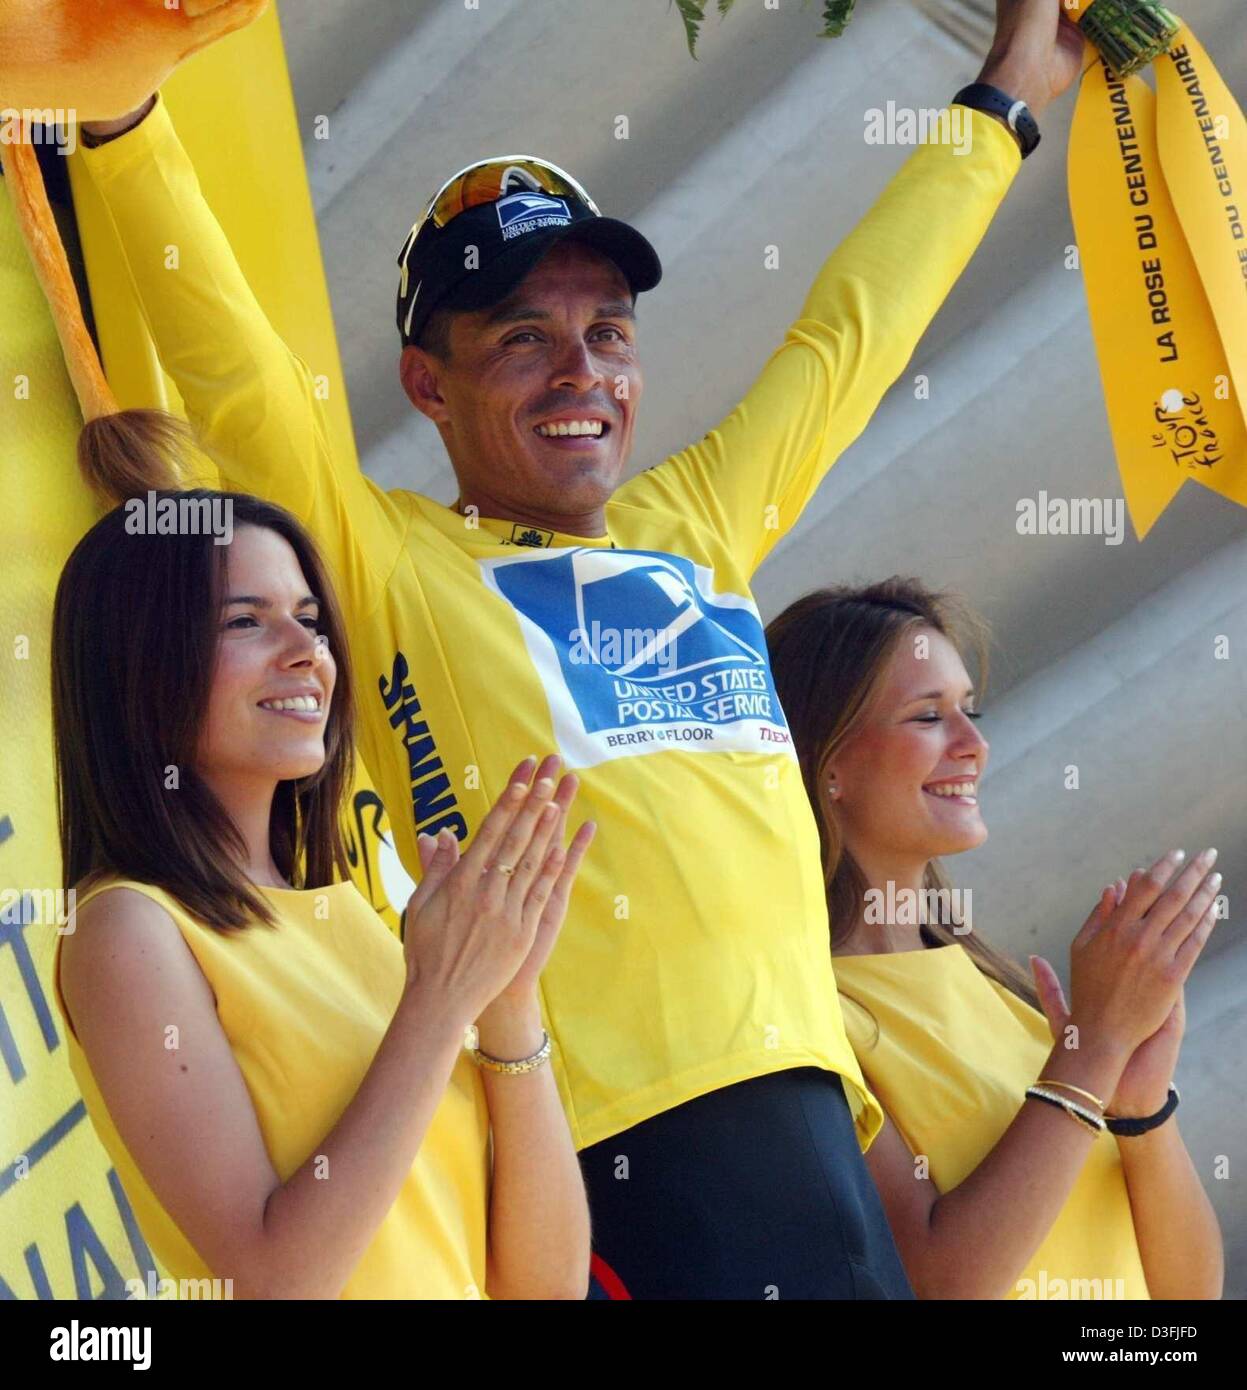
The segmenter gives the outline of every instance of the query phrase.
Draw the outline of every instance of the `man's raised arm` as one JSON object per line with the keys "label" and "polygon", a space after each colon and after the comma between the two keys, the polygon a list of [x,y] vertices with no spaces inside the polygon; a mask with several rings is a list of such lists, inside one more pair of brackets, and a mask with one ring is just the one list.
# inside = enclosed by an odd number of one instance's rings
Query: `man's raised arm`
{"label": "man's raised arm", "polygon": [[[729,545],[740,568],[750,576],[796,521],[837,457],[861,434],[885,392],[903,372],[916,346],[986,233],[1022,162],[1019,140],[1003,122],[979,110],[957,108],[972,134],[969,152],[959,153],[950,142],[921,145],[891,181],[868,213],[823,265],[797,318],[738,407],[700,441],[634,478],[615,494],[616,503],[673,510],[696,517]],[[1084,39],[1060,13],[1060,0],[998,0],[997,40],[978,80],[1023,99],[1037,117],[1074,80],[1080,68]]]}
{"label": "man's raised arm", "polygon": [[[176,384],[200,443],[220,468],[224,486],[261,496],[288,509],[311,529],[343,587],[341,598],[351,611],[371,611],[400,546],[407,520],[400,507],[352,466],[335,467],[311,372],[276,333],[244,278],[225,235],[204,198],[192,166],[159,96],[150,107],[121,121],[85,127],[88,137],[107,139],[93,148],[85,142],[80,156],[115,228],[144,319],[152,334],[161,363]],[[177,269],[167,268],[168,247],[178,247]]]}

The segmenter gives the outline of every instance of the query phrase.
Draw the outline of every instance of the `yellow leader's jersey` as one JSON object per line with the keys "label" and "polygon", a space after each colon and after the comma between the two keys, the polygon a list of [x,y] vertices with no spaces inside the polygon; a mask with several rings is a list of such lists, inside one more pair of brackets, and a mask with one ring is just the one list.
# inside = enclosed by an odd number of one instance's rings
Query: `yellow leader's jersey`
{"label": "yellow leader's jersey", "polygon": [[[417,833],[449,826],[467,842],[521,757],[556,750],[582,779],[576,815],[599,823],[540,989],[561,1091],[577,1147],[586,1147],[698,1095],[762,1074],[810,1064],[842,1074],[864,1148],[882,1123],[846,1038],[834,985],[817,829],[773,682],[750,579],[777,540],[791,528],[835,459],[862,430],[980,241],[1021,162],[1016,141],[1000,124],[975,111],[970,154],[942,144],[920,147],[820,272],[800,315],[741,404],[699,443],[630,479],[606,505],[607,536],[579,538],[483,517],[478,524],[423,496],[380,488],[331,458],[311,372],[273,332],[238,269],[160,104],[140,126],[114,142],[81,154],[117,228],[155,343],[200,436],[230,485],[282,504],[308,525],[333,569],[347,618],[360,709],[359,748],[389,812],[403,864],[418,879]],[[166,269],[168,246],[178,246],[179,269]]]}

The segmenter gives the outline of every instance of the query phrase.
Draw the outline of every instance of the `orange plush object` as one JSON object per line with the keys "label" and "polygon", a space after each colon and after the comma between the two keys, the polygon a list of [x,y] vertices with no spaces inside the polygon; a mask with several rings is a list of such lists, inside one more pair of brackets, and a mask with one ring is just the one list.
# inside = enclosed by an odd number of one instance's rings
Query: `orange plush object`
{"label": "orange plush object", "polygon": [[0,10],[0,99],[6,107],[24,109],[50,108],[74,113],[77,120],[94,121],[118,118],[137,108],[185,58],[252,21],[267,7],[268,0],[178,0],[172,9],[166,0],[4,0]]}
{"label": "orange plush object", "polygon": [[[187,57],[258,18],[270,0],[125,0],[0,0],[0,163],[37,276],[50,305],[70,376],[86,422],[104,421],[108,428],[84,432],[84,447],[91,449],[111,432],[119,454],[144,431],[141,411],[120,416],[83,318],[75,286],[44,189],[30,124],[112,120],[137,109]],[[155,447],[168,447],[172,436],[165,425],[148,422],[147,439]]]}

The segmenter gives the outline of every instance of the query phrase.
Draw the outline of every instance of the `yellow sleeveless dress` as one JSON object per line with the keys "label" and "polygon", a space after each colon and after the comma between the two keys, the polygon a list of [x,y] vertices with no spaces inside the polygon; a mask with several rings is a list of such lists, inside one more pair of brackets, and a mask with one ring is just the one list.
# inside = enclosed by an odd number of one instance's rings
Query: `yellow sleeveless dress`
{"label": "yellow sleeveless dress", "polygon": [[[836,955],[834,967],[848,1034],[868,1083],[913,1154],[928,1156],[930,1177],[942,1194],[961,1184],[994,1147],[1024,1102],[1025,1089],[1036,1081],[1053,1044],[1045,1016],[981,973],[960,945],[879,955]],[[1117,1141],[1105,1131],[1098,1138],[1062,1210],[1009,1296],[1013,1298],[1148,1298]]]}
{"label": "yellow sleeveless dress", "polygon": [[[363,1081],[398,1003],[406,973],[402,945],[350,881],[310,890],[260,889],[279,917],[276,931],[259,925],[225,935],[203,924],[166,892],[150,885],[114,877],[78,894],[78,908],[101,892],[121,886],[143,893],[170,913],[216,995],[218,1016],[249,1091],[269,1157],[283,1183],[298,1170],[335,1124]],[[485,1298],[486,1226],[490,1162],[488,1109],[479,1072],[465,1051],[460,1058],[400,1194],[343,1290],[344,1299]],[[116,1131],[68,1018],[60,986],[60,942],[57,938],[54,996],[66,1023],[70,1065],[97,1133],[115,1166],[145,1238],[171,1279],[208,1280],[213,1274],[158,1201]]]}

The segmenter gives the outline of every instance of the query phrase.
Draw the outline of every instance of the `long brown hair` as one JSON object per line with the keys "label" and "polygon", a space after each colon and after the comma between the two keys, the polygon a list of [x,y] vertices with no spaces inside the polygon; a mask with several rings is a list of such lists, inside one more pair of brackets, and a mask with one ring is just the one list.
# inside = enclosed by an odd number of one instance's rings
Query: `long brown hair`
{"label": "long brown hair", "polygon": [[[833,954],[854,932],[869,883],[846,844],[828,792],[824,770],[857,727],[883,681],[888,665],[905,633],[926,626],[948,637],[964,658],[971,654],[978,671],[977,688],[983,690],[988,676],[990,634],[985,622],[955,594],[932,592],[916,579],[893,577],[865,587],[826,587],[799,598],[770,623],[766,631],[777,692],[792,733],[806,790],[816,814],[823,859]],[[988,945],[977,932],[954,933],[958,921],[927,921],[925,933],[942,944],[959,944],[968,952],[978,969],[1036,1008],[1039,1002],[1032,983],[1018,965]],[[923,887],[941,893],[937,901],[947,903],[951,880],[939,861],[932,859],[925,869]]]}
{"label": "long brown hair", "polygon": [[[221,606],[225,597],[227,550],[206,530],[135,534],[133,507],[117,506],[90,529],[72,552],[57,586],[52,629],[52,702],[63,885],[68,889],[107,873],[162,887],[207,924],[222,930],[276,920],[267,902],[237,864],[245,848],[241,833],[217,797],[193,769],[197,740],[207,710],[217,658]],[[345,626],[325,567],[307,533],[289,512],[249,495],[198,489],[157,489],[134,499],[144,509],[171,499],[181,507],[229,503],[234,528],[248,524],[272,530],[290,543],[321,610],[317,625],[337,663],[336,684],[325,727],[325,761],[314,774],[277,783],[270,818],[271,853],[282,874],[298,887],[318,888],[350,875],[338,820],[352,779],[354,706]],[[161,461],[132,446],[123,467],[101,481],[113,496],[160,474]],[[176,421],[169,423],[168,440],[177,435]]]}

